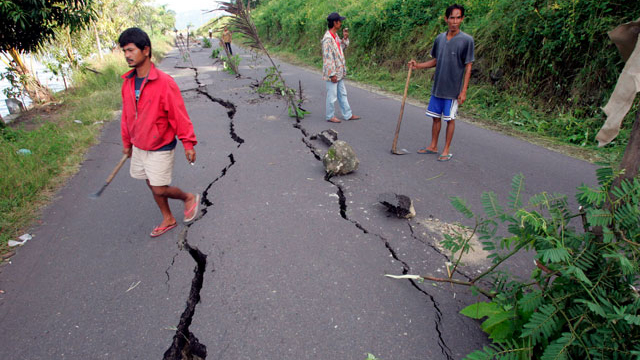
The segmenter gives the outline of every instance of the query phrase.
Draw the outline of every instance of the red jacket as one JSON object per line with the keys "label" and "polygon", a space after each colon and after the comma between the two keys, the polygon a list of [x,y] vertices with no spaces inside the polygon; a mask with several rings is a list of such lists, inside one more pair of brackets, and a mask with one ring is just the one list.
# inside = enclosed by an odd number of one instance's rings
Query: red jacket
{"label": "red jacket", "polygon": [[170,76],[156,68],[152,62],[148,77],[142,84],[139,100],[136,105],[135,94],[135,69],[128,72],[122,76],[124,80],[121,90],[123,105],[121,124],[121,131],[124,148],[130,148],[132,144],[143,150],[156,150],[169,143],[177,136],[182,143],[185,150],[191,150],[197,142],[192,123],[187,112],[178,86]]}

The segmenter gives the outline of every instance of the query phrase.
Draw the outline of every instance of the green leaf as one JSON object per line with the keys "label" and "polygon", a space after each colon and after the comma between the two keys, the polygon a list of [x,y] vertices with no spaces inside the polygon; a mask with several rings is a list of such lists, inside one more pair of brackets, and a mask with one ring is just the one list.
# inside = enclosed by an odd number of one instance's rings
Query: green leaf
{"label": "green leaf", "polygon": [[466,203],[462,198],[458,197],[451,197],[451,203],[454,208],[460,212],[467,218],[473,218],[474,216],[473,212],[470,210]]}
{"label": "green leaf", "polygon": [[523,311],[527,313],[531,313],[535,310],[542,304],[544,300],[542,291],[537,289],[533,291],[524,295],[518,302],[519,306],[521,307]]}
{"label": "green leaf", "polygon": [[598,304],[594,303],[594,302],[583,299],[576,299],[575,302],[578,303],[582,303],[586,305],[592,312],[600,316],[605,317],[606,317],[606,313],[604,309]]}
{"label": "green leaf", "polygon": [[490,217],[497,217],[503,213],[503,210],[499,203],[498,204],[497,195],[493,192],[484,192],[481,196],[481,202],[486,213]]}
{"label": "green leaf", "polygon": [[481,302],[473,304],[466,307],[460,311],[461,314],[474,319],[479,319],[496,314],[502,311],[499,305],[495,303],[491,302]]}
{"label": "green leaf", "polygon": [[584,272],[579,268],[575,266],[569,266],[567,269],[567,273],[570,274],[574,275],[577,279],[585,283],[589,286],[592,286],[592,282],[588,279]]}
{"label": "green leaf", "polygon": [[624,315],[624,320],[628,322],[631,326],[632,325],[640,326],[640,316],[638,315],[633,315],[629,314],[625,316]]}
{"label": "green leaf", "polygon": [[568,359],[568,355],[569,348],[575,339],[571,333],[565,332],[556,340],[547,346],[540,360],[564,360]]}
{"label": "green leaf", "polygon": [[522,207],[522,202],[521,197],[524,190],[524,177],[522,173],[516,175],[512,178],[511,187],[511,191],[509,192],[508,203],[509,208],[514,211]]}
{"label": "green leaf", "polygon": [[555,331],[560,330],[561,324],[555,306],[548,304],[540,307],[537,312],[533,313],[531,317],[524,327],[521,337],[530,337],[534,345],[540,342],[541,340],[551,338]]}
{"label": "green leaf", "polygon": [[570,256],[568,252],[565,248],[551,248],[549,249],[543,250],[539,252],[541,256],[544,263],[550,263],[548,262],[556,263],[569,261],[568,260]]}
{"label": "green leaf", "polygon": [[590,226],[597,226],[608,227],[611,223],[613,219],[612,214],[608,211],[600,209],[589,209],[587,212],[587,220]]}

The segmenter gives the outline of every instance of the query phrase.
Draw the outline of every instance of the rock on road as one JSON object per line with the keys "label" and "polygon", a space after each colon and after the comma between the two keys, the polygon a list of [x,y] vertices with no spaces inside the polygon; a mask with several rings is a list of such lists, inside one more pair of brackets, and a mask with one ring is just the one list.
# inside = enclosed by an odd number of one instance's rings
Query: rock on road
{"label": "rock on road", "polygon": [[[189,252],[178,246],[182,239],[208,256],[200,296],[189,330],[207,349],[207,359],[366,359],[368,352],[382,360],[459,359],[488,342],[478,323],[459,314],[460,308],[484,298],[472,296],[466,288],[385,278],[384,274],[431,274],[444,277],[446,257],[436,243],[442,238],[441,229],[465,219],[450,205],[450,196],[461,196],[477,211],[482,191],[495,191],[505,202],[512,176],[523,172],[528,195],[543,191],[573,194],[580,183],[595,183],[595,166],[458,120],[450,162],[436,162],[436,156],[414,153],[427,142],[431,127],[422,107],[406,105],[398,148],[407,148],[411,154],[399,156],[389,154],[400,106],[399,100],[347,84],[352,110],[363,119],[333,124],[324,121],[324,84],[320,74],[284,63],[280,65],[290,87],[297,89],[300,81],[305,99],[303,107],[312,112],[298,124],[288,116],[286,103],[275,95],[259,95],[251,84],[262,78],[268,62],[241,51],[240,78],[229,75],[209,57],[210,49],[193,48],[188,62],[175,50],[158,66],[176,79],[181,89],[198,138],[196,165],[188,165],[179,145],[173,183],[185,190],[203,193],[203,212],[192,225],[179,227],[154,240],[148,236],[161,217],[144,182],[130,179],[127,164],[97,201],[86,196],[99,188],[121,155],[118,120],[105,125],[100,144],[90,150],[81,168],[44,211],[40,223],[30,231],[35,235],[0,272],[0,359],[161,359],[171,344],[191,290],[195,263]],[[309,136],[331,128],[354,148],[360,160],[360,168],[352,174],[325,180],[322,162],[317,160],[327,149],[326,144]],[[411,196],[418,216],[409,220],[390,217],[376,199],[386,191]],[[479,256],[462,269],[471,274],[487,265]],[[526,274],[530,260],[511,265]],[[181,217],[181,203],[171,202],[176,217]]]}

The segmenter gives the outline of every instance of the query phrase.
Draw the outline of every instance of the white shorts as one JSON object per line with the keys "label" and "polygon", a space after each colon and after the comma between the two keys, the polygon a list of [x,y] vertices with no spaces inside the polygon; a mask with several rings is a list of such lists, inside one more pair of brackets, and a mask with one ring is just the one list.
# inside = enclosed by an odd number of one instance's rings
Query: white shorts
{"label": "white shorts", "polygon": [[174,158],[175,149],[166,151],[145,151],[133,146],[130,169],[130,175],[136,179],[148,179],[151,186],[168,186],[171,182],[174,163]]}

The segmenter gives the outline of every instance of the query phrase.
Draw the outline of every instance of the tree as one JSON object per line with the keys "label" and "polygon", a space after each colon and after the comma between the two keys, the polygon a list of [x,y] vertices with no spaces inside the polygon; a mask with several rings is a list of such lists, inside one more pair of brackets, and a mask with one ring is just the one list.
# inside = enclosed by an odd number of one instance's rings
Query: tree
{"label": "tree", "polygon": [[20,56],[26,52],[34,52],[48,41],[56,39],[56,28],[68,28],[70,32],[74,32],[89,25],[94,16],[94,12],[92,8],[93,0],[22,0],[18,1],[0,0],[0,16],[3,20],[0,26],[0,50],[5,56],[4,62],[7,66],[14,60],[18,74],[25,79],[24,86],[27,93],[33,101],[49,101],[51,97],[51,92],[34,78]]}

